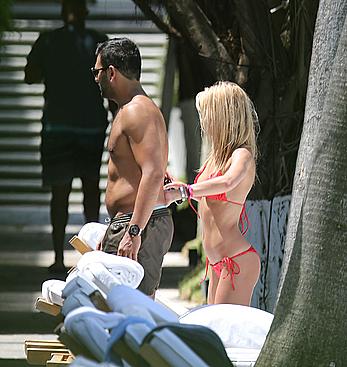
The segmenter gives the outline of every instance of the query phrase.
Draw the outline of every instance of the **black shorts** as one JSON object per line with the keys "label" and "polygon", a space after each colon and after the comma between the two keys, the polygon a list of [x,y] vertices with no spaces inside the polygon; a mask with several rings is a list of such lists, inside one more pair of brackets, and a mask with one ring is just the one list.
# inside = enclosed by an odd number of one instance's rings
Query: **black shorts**
{"label": "black shorts", "polygon": [[[170,248],[173,236],[173,222],[170,210],[167,208],[161,208],[153,211],[153,212],[144,230],[141,235],[141,246],[138,255],[138,262],[144,267],[144,277],[138,289],[148,295],[152,295],[159,286],[161,275],[163,258]],[[126,214],[112,219],[106,231],[102,244],[102,251],[113,254],[117,254],[118,246],[128,228],[131,214]]]}
{"label": "black shorts", "polygon": [[58,131],[45,131],[43,130],[41,134],[41,145],[40,149],[42,169],[42,178],[43,186],[49,186],[69,183],[75,177],[86,178],[99,180],[102,155],[104,147],[105,136],[105,132],[96,132],[92,134],[88,134],[72,132]]}

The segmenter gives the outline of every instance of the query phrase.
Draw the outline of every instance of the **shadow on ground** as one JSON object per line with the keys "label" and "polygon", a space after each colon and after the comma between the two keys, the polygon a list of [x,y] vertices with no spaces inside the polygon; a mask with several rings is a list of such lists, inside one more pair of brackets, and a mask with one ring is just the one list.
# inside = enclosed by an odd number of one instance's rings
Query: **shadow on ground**
{"label": "shadow on ground", "polygon": [[25,360],[18,359],[20,360],[18,360],[0,359],[0,367],[29,367],[33,365],[29,365]]}

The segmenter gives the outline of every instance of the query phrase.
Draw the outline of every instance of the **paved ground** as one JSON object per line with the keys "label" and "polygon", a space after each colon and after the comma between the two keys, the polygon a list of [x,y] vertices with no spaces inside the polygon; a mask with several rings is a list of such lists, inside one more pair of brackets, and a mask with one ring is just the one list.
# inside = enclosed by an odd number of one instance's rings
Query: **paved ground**
{"label": "paved ground", "polygon": [[[53,253],[50,249],[50,226],[32,223],[26,226],[21,224],[9,225],[4,225],[5,219],[0,213],[1,224],[0,229],[0,367],[15,367],[28,366],[25,360],[23,341],[30,339],[52,339],[56,338],[52,331],[60,321],[49,315],[37,312],[34,308],[34,302],[40,294],[42,281],[57,277],[47,273],[47,268],[53,261]],[[192,308],[194,304],[179,301],[177,284],[188,271],[188,259],[184,258],[181,253],[170,252],[165,259],[161,287],[158,293],[158,298],[181,314],[187,307]],[[66,245],[66,265],[71,266],[75,264],[80,256],[77,252]],[[68,226],[67,239],[77,232],[80,227],[76,222]],[[28,217],[27,222],[33,222]],[[22,213],[24,220],[26,215]]]}

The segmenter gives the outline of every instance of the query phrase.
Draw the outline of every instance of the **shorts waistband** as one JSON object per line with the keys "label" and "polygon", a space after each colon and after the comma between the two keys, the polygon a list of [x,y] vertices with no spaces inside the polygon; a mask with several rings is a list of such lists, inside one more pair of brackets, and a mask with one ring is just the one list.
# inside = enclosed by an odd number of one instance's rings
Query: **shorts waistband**
{"label": "shorts waistband", "polygon": [[[171,215],[171,211],[169,208],[165,207],[161,207],[157,209],[154,209],[151,215],[150,219],[152,219],[160,217],[167,216]],[[111,219],[110,223],[125,223],[130,221],[132,216],[132,213],[127,213],[129,214],[124,214],[118,217],[115,217]]]}

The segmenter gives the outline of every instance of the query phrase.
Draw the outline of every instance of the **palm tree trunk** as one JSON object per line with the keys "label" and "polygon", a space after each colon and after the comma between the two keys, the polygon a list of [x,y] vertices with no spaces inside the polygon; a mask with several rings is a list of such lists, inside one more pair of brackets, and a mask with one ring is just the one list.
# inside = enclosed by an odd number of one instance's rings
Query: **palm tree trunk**
{"label": "palm tree trunk", "polygon": [[[272,366],[328,367],[343,366],[346,359],[345,332],[347,325],[345,310],[345,302],[347,295],[347,270],[345,264],[347,253],[347,229],[345,221],[346,216],[347,162],[346,151],[347,131],[346,127],[347,115],[347,65],[346,61],[347,41],[347,23],[346,19],[347,7],[345,1],[335,0],[323,0],[320,5],[317,21],[313,51],[330,49],[332,51],[312,56],[312,61],[303,137],[300,149],[297,168],[297,178],[304,172],[304,180],[302,185],[297,184],[293,194],[291,219],[289,231],[293,234],[287,241],[291,249],[285,278],[271,329],[256,366]],[[320,83],[322,74],[317,73],[317,65],[331,70],[329,80],[323,78],[323,87]],[[333,20],[335,51],[330,41],[329,24]],[[318,98],[320,102],[318,114],[316,102]],[[312,119],[315,121],[313,130]]]}

